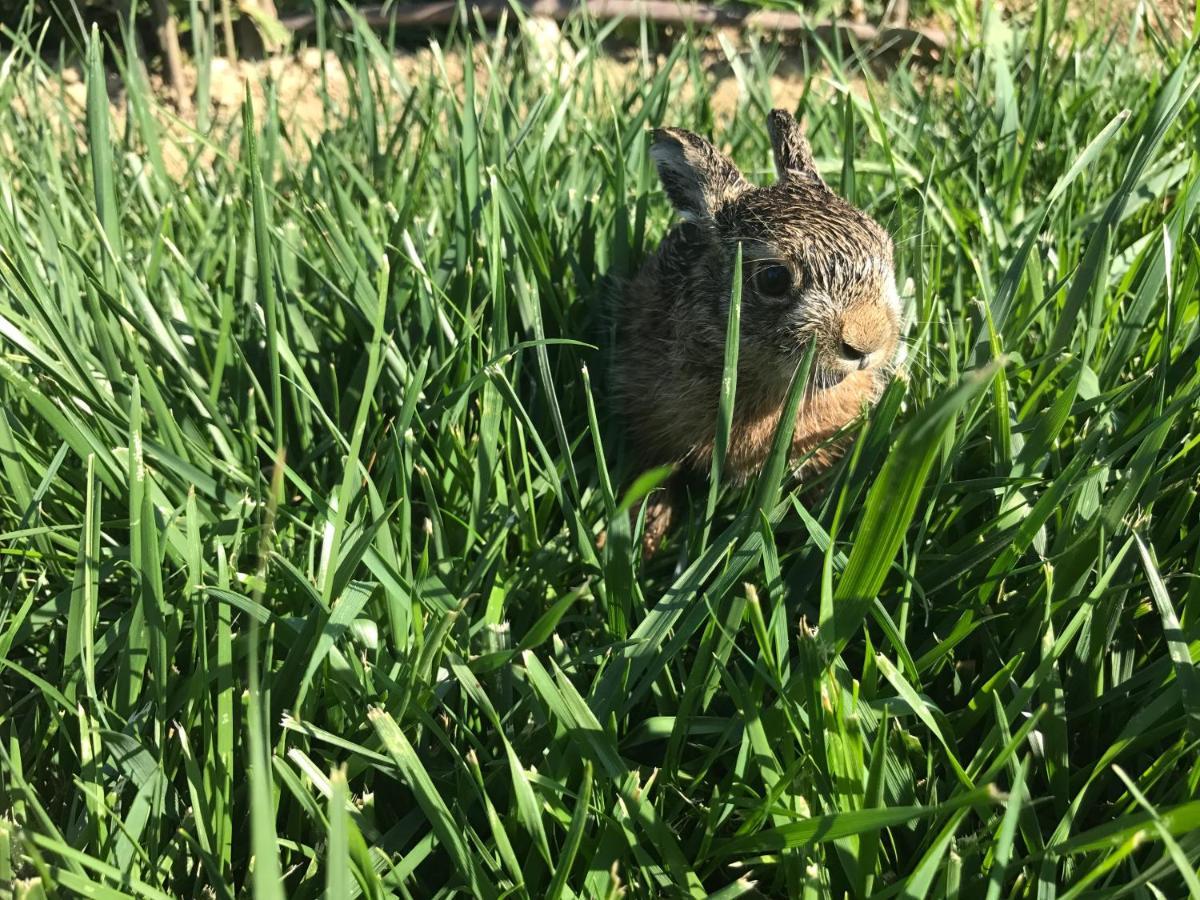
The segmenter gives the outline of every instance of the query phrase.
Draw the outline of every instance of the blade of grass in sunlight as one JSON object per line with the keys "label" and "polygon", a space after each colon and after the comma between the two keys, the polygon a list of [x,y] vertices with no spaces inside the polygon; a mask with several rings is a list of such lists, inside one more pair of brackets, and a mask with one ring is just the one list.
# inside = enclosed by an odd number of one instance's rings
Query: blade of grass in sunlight
{"label": "blade of grass in sunlight", "polygon": [[[228,61],[222,3],[174,2],[196,115],[182,115],[163,92],[149,6],[85,5],[96,26],[27,0],[0,16],[0,895],[121,897],[499,897],[1186,896],[1200,889],[1200,681],[1200,307],[1200,245],[1192,238],[1200,199],[1200,60],[1164,9],[1102,25],[1059,4],[914,2],[910,19],[949,27],[948,49],[932,55],[688,28],[570,14],[554,28],[516,7],[501,27],[470,6],[449,26],[378,28],[340,4],[312,3],[316,22],[268,59]],[[903,361],[875,406],[836,439],[852,447],[823,472],[792,471],[792,423],[816,392],[814,341],[796,371],[762,471],[744,488],[726,478],[733,428],[764,363],[764,303],[742,287],[736,247],[752,240],[790,252],[765,219],[676,278],[734,277],[701,365],[724,376],[719,394],[694,403],[719,414],[712,471],[635,467],[611,376],[620,294],[674,221],[648,150],[649,129],[675,125],[709,137],[756,185],[774,182],[765,114],[780,105],[802,117],[819,170],[889,230],[905,327]],[[663,553],[643,560],[631,511],[670,476],[683,499]],[[805,287],[787,314],[810,315],[848,299],[797,258]],[[657,337],[699,327],[701,309],[683,307]]]}

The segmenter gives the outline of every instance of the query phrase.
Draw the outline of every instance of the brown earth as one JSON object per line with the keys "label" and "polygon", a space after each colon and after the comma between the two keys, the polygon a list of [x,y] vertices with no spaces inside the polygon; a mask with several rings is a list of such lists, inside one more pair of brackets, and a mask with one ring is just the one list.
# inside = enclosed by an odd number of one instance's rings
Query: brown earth
{"label": "brown earth", "polygon": [[[302,158],[307,152],[307,141],[318,139],[327,119],[321,94],[322,68],[329,99],[343,109],[353,102],[353,87],[337,57],[311,48],[263,61],[234,63],[215,57],[210,68],[208,117],[217,127],[207,133],[223,135],[224,126],[238,117],[248,87],[256,111],[266,107],[268,84],[273,84],[288,152]],[[164,161],[174,177],[183,177],[194,164],[210,164],[218,155],[237,152],[237,145],[212,145],[197,131],[194,111],[186,121],[175,113],[167,89],[158,75],[149,75],[150,86],[162,102],[155,104],[155,114],[168,139],[163,142]],[[746,98],[730,58],[745,48],[746,35],[728,31],[707,36],[701,55],[715,118],[727,121]],[[464,60],[460,54],[436,52],[428,47],[398,52],[376,70],[378,89],[398,97],[411,85],[426,80],[431,72],[443,71],[448,84],[461,91]],[[576,52],[554,22],[531,19],[524,37],[536,43],[539,52],[528,54],[539,78],[568,79]],[[796,107],[811,74],[806,73],[798,50],[787,52],[770,81],[771,100],[781,106]],[[80,69],[71,68],[57,76],[46,71],[37,72],[38,91],[50,100],[61,92],[81,129],[87,94]],[[618,49],[593,63],[611,88],[644,76],[645,63],[633,49]],[[1093,0],[1089,25],[1105,22],[1117,28],[1128,27],[1141,0]],[[1190,33],[1191,21],[1185,0],[1158,0],[1157,10],[1173,37]],[[862,76],[845,83],[817,73],[816,96],[823,97],[847,90],[865,97],[868,84]],[[127,112],[123,87],[113,75],[109,84],[116,130],[123,129]],[[1036,0],[1010,0],[1002,5],[1015,19],[1030,16]],[[475,69],[480,86],[487,84],[485,56],[496,48],[478,45]],[[197,70],[189,66],[185,73],[188,92],[195,97]],[[680,86],[685,97],[698,87],[685,82]],[[665,59],[649,60],[651,68]],[[501,33],[497,40],[511,39]]]}
{"label": "brown earth", "polygon": [[[268,84],[273,86],[289,152],[301,158],[307,154],[307,142],[318,139],[326,122],[322,88],[322,68],[329,98],[336,107],[345,108],[354,101],[354,88],[337,56],[309,48],[294,54],[256,62],[213,59],[209,74],[208,118],[214,127],[207,133],[222,136],[225,126],[239,118],[247,88],[258,115],[268,103]],[[156,99],[154,113],[167,139],[163,141],[164,162],[175,177],[183,177],[191,165],[211,163],[219,154],[239,152],[237,145],[215,146],[196,130],[195,111],[185,119],[177,114],[170,100],[171,92],[156,73],[148,79]],[[427,79],[431,72],[443,71],[447,83],[461,92],[464,60],[461,55],[424,48],[398,53],[376,70],[377,89],[398,97],[411,86]],[[727,121],[746,97],[719,37],[710,37],[702,53],[714,116]],[[525,36],[541,47],[532,57],[538,78],[569,79],[576,52],[553,22],[534,20]],[[56,74],[37,72],[38,92],[46,101],[64,100],[79,129],[83,127],[87,90],[82,71],[77,66]],[[617,52],[590,63],[612,89],[644,76],[645,62],[635,52]],[[786,57],[771,80],[771,95],[777,105],[797,106],[807,78],[799,62]],[[126,89],[114,75],[107,84],[112,104],[114,134],[124,129],[128,112]],[[495,48],[477,47],[476,84],[486,88],[487,72],[484,57]],[[818,94],[831,94],[840,88],[866,92],[861,79],[849,86],[835,86],[826,79]],[[196,98],[197,72],[193,65],[185,68],[186,90]],[[685,100],[698,86],[683,81],[680,88]],[[666,62],[663,55],[648,61],[651,69]],[[732,54],[734,36],[726,35],[726,46]]]}

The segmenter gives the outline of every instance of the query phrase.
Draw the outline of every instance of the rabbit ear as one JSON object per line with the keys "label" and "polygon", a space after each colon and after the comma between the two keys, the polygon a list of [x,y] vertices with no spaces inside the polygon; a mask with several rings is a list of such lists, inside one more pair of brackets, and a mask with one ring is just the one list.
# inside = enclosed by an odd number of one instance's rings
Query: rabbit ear
{"label": "rabbit ear", "polygon": [[773,109],[768,118],[768,126],[777,174],[780,181],[799,179],[823,182],[816,170],[810,146],[801,127],[790,113],[781,109]]}
{"label": "rabbit ear", "polygon": [[653,130],[650,152],[665,190],[677,211],[687,219],[711,218],[719,208],[749,188],[749,184],[734,164],[707,141],[697,135],[682,129],[669,128]]}

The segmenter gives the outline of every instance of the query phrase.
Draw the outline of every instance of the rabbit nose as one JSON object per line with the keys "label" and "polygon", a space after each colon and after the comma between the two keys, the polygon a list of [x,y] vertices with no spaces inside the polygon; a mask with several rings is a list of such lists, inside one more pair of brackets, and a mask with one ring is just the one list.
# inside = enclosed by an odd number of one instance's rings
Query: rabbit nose
{"label": "rabbit nose", "polygon": [[869,358],[872,351],[857,347],[844,340],[841,343],[840,352],[843,359],[861,369],[866,368],[869,362]]}
{"label": "rabbit nose", "polygon": [[845,313],[842,320],[839,352],[844,362],[859,369],[868,368],[874,354],[886,346],[891,325],[886,311],[874,305],[852,308]]}

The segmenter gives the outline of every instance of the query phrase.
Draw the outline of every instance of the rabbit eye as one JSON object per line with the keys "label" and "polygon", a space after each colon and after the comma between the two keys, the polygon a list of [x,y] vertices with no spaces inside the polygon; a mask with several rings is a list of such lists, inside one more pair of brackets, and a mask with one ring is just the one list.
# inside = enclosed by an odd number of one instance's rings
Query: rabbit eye
{"label": "rabbit eye", "polygon": [[779,297],[788,292],[792,285],[792,278],[791,273],[787,267],[782,265],[770,265],[759,270],[755,276],[755,286],[761,294],[771,297]]}

